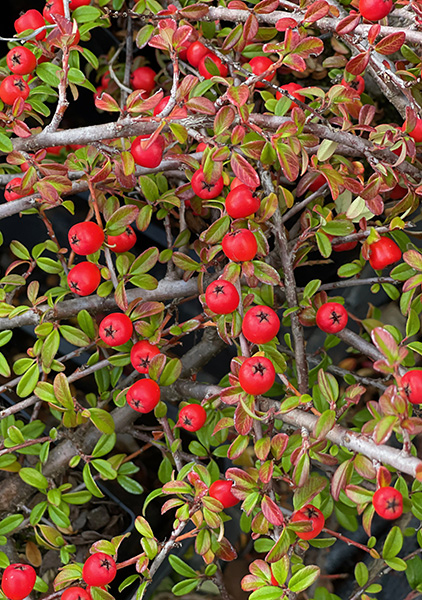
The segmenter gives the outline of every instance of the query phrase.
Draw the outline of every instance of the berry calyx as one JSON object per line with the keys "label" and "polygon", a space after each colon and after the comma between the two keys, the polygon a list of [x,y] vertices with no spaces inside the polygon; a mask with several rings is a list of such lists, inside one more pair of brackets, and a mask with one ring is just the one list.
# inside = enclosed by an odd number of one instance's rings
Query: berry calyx
{"label": "berry calyx", "polygon": [[106,585],[112,582],[116,575],[116,564],[113,558],[104,552],[98,552],[88,557],[84,564],[82,572],[82,576],[87,585],[97,587]]}
{"label": "berry calyx", "polygon": [[88,255],[94,253],[100,249],[104,241],[104,232],[97,224],[91,221],[74,224],[69,230],[68,235],[69,245],[74,252],[79,255]]}
{"label": "berry calyx", "polygon": [[242,364],[239,370],[239,382],[243,390],[247,393],[255,396],[266,393],[272,386],[275,380],[275,370],[272,362],[265,357],[259,356],[253,356],[253,357],[246,359]]}
{"label": "berry calyx", "polygon": [[46,21],[51,24],[54,24],[55,22],[53,15],[59,15],[64,16],[64,11],[63,0],[49,0],[46,4],[43,10],[43,16]]}
{"label": "berry calyx", "polygon": [[237,290],[231,282],[219,279],[213,282],[207,287],[205,294],[205,300],[207,305],[210,310],[217,314],[230,314],[239,306],[239,295]]}
{"label": "berry calyx", "polygon": [[5,188],[4,197],[9,202],[20,198],[24,195],[14,190],[21,187],[22,181],[20,177],[15,177],[9,181]]}
{"label": "berry calyx", "polygon": [[108,315],[101,321],[99,328],[99,335],[103,342],[112,347],[123,345],[129,341],[133,332],[133,327],[132,322],[128,316],[123,313],[116,312]]}
{"label": "berry calyx", "polygon": [[263,344],[272,340],[278,333],[280,326],[280,321],[275,311],[270,307],[263,305],[257,305],[249,309],[244,316],[242,327],[242,331],[247,340],[256,344]]}
{"label": "berry calyx", "polygon": [[291,522],[305,521],[311,524],[311,531],[297,531],[296,534],[300,539],[308,540],[313,539],[319,535],[325,524],[325,520],[321,511],[317,508],[310,504],[309,504],[294,512],[291,518]]}
{"label": "berry calyx", "polygon": [[37,64],[37,60],[33,52],[29,49],[23,46],[21,47],[16,47],[9,51],[6,57],[7,64],[12,73],[19,75],[26,75],[32,72],[36,68]]}
{"label": "berry calyx", "polygon": [[153,379],[141,379],[131,386],[127,392],[126,397],[127,402],[131,408],[138,412],[143,414],[151,412],[156,407],[160,400],[160,387]]}
{"label": "berry calyx", "polygon": [[36,579],[36,573],[33,567],[29,565],[20,563],[15,563],[8,566],[4,571],[1,584],[2,591],[9,600],[22,600],[30,594],[34,587]]}
{"label": "berry calyx", "polygon": [[93,263],[85,261],[74,266],[69,272],[67,278],[68,286],[72,292],[80,296],[87,296],[93,293],[99,286],[101,279],[101,274],[99,268]]}
{"label": "berry calyx", "polygon": [[190,432],[195,432],[202,428],[206,421],[207,415],[205,409],[201,405],[197,404],[188,404],[183,407],[180,411],[177,425],[181,427]]}
{"label": "berry calyx", "polygon": [[250,261],[255,257],[258,247],[256,239],[253,233],[247,229],[238,229],[229,233],[228,233],[223,237],[222,246],[223,251],[227,258],[233,261],[238,262]]}
{"label": "berry calyx", "polygon": [[375,511],[379,516],[387,520],[394,520],[401,516],[403,512],[403,497],[399,490],[389,486],[385,486],[378,489],[373,496],[372,501]]}
{"label": "berry calyx", "polygon": [[406,372],[401,379],[401,386],[408,400],[413,404],[422,404],[422,370],[413,369]]}
{"label": "berry calyx", "polygon": [[369,252],[370,253],[369,262],[374,270],[381,270],[388,266],[397,262],[401,259],[402,255],[400,248],[393,240],[385,236],[381,236],[380,239],[370,245]]}
{"label": "berry calyx", "polygon": [[233,485],[233,481],[223,480],[217,480],[210,485],[209,492],[209,496],[217,500],[222,504],[224,508],[234,507],[239,501],[239,499],[235,497],[231,490]]}
{"label": "berry calyx", "polygon": [[130,151],[136,163],[141,166],[147,168],[155,168],[159,166],[162,160],[165,144],[164,136],[158,135],[150,145],[148,141],[151,136],[147,135],[143,135],[135,138],[131,146]]}
{"label": "berry calyx", "polygon": [[216,182],[207,182],[205,179],[205,175],[202,168],[195,172],[191,180],[191,185],[193,190],[196,195],[202,199],[212,199],[216,198],[220,194],[223,189],[224,185],[223,179],[220,175]]}
{"label": "berry calyx", "polygon": [[160,350],[157,347],[146,340],[138,341],[131,349],[130,357],[131,363],[134,369],[140,373],[145,374],[149,372],[150,363],[152,358],[160,354]]}
{"label": "berry calyx", "polygon": [[348,315],[346,310],[343,305],[335,302],[328,302],[319,307],[316,316],[316,324],[321,330],[327,333],[334,334],[340,332],[346,327],[348,320]]}

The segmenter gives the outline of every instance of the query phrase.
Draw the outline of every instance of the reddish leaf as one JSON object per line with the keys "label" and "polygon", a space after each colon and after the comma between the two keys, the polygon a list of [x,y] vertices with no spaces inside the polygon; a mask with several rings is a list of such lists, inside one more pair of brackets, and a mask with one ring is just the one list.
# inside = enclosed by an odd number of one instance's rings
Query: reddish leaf
{"label": "reddish leaf", "polygon": [[214,129],[215,135],[219,135],[226,131],[234,121],[236,115],[234,109],[230,106],[223,106],[218,112],[214,120]]}
{"label": "reddish leaf", "polygon": [[258,175],[254,168],[247,162],[247,160],[235,152],[233,152],[230,163],[234,173],[236,177],[246,185],[254,189],[260,185],[260,180]]}
{"label": "reddish leaf", "polygon": [[284,60],[284,65],[289,66],[292,70],[296,71],[301,72],[305,71],[307,67],[305,60],[302,57],[295,53],[292,53],[287,56]]}
{"label": "reddish leaf", "polygon": [[392,54],[400,50],[406,39],[406,35],[404,31],[399,32],[388,35],[384,38],[375,46],[375,50],[379,53],[383,55],[387,55]]}
{"label": "reddish leaf", "polygon": [[308,58],[311,56],[318,56],[323,52],[324,48],[324,44],[319,38],[315,37],[306,37],[297,45],[295,49],[295,53],[299,54],[303,58]]}
{"label": "reddish leaf", "polygon": [[351,479],[353,472],[353,468],[352,459],[348,459],[339,466],[334,474],[332,478],[331,485],[331,493],[335,501],[338,501],[340,495],[340,491],[346,487],[349,483]]}
{"label": "reddish leaf", "polygon": [[95,97],[95,106],[99,109],[106,111],[120,112],[120,108],[118,104],[114,98],[105,92],[104,91],[100,97]]}
{"label": "reddish leaf", "polygon": [[236,409],[234,417],[234,425],[237,432],[241,435],[247,436],[250,432],[252,428],[253,424],[253,419],[246,411],[243,405],[239,404]]}
{"label": "reddish leaf", "polygon": [[249,42],[253,40],[257,34],[259,29],[259,24],[257,18],[252,12],[248,17],[244,25],[243,30],[243,35],[246,42]]}
{"label": "reddish leaf", "polygon": [[243,36],[243,24],[239,23],[228,35],[225,39],[222,45],[222,50],[225,51],[229,50],[235,47],[239,43]]}
{"label": "reddish leaf", "polygon": [[379,215],[383,213],[384,211],[384,203],[382,198],[379,194],[374,198],[366,201],[366,205],[369,210],[375,215]]}
{"label": "reddish leaf", "polygon": [[194,97],[187,101],[186,106],[189,110],[203,114],[214,115],[216,111],[213,103],[208,99],[204,97]]}
{"label": "reddish leaf", "polygon": [[250,92],[248,86],[244,85],[238,86],[232,86],[228,88],[227,92],[227,96],[228,100],[238,106],[243,106],[248,100]]}
{"label": "reddish leaf", "polygon": [[364,72],[368,64],[370,56],[370,51],[366,51],[359,54],[350,59],[347,64],[345,68],[348,72],[354,75],[359,75]]}
{"label": "reddish leaf", "polygon": [[381,27],[378,23],[371,26],[368,33],[368,40],[369,44],[373,45],[375,41],[380,32],[381,28]]}
{"label": "reddish leaf", "polygon": [[304,16],[303,21],[307,23],[313,23],[324,17],[329,13],[330,9],[330,5],[324,0],[317,0],[311,4],[308,8]]}
{"label": "reddish leaf", "polygon": [[391,474],[386,467],[382,466],[380,466],[377,472],[377,483],[379,487],[386,487],[390,485],[392,478]]}
{"label": "reddish leaf", "polygon": [[339,22],[336,28],[336,33],[343,36],[354,31],[354,30],[358,25],[360,21],[360,14],[356,13],[351,13]]}
{"label": "reddish leaf", "polygon": [[276,144],[276,150],[280,163],[283,173],[289,181],[295,181],[299,174],[299,169],[300,167],[298,158],[287,144],[283,143],[279,137]]}
{"label": "reddish leaf", "polygon": [[279,5],[279,1],[277,0],[262,0],[254,7],[254,12],[258,14],[269,14],[273,12],[277,9]]}
{"label": "reddish leaf", "polygon": [[201,19],[207,15],[209,11],[209,7],[204,4],[193,4],[179,10],[179,14],[183,16],[193,20],[197,20]]}
{"label": "reddish leaf", "polygon": [[269,522],[275,526],[280,526],[284,524],[284,518],[281,510],[273,500],[268,496],[264,494],[261,505],[262,510],[264,515]]}
{"label": "reddish leaf", "polygon": [[278,20],[276,24],[276,29],[279,31],[283,32],[290,28],[292,28],[297,27],[297,23],[295,19],[286,17],[288,18],[283,18]]}

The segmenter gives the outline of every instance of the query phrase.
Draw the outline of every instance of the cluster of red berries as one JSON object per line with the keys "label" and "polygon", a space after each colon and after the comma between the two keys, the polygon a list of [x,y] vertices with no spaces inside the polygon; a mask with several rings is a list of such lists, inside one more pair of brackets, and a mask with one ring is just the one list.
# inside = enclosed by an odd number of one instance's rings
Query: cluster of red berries
{"label": "cluster of red berries", "polygon": [[[78,255],[85,256],[95,253],[100,249],[105,240],[105,234],[101,227],[95,223],[90,221],[78,223],[71,227],[68,233],[69,244],[72,250]],[[101,275],[99,267],[95,264],[89,261],[85,261],[75,265],[69,272],[67,279],[70,290],[80,296],[86,296],[92,294],[98,287],[101,280]],[[130,250],[136,242],[136,234],[131,226],[127,226],[125,230],[122,234],[115,236],[107,235],[107,245],[116,253],[122,253]]]}

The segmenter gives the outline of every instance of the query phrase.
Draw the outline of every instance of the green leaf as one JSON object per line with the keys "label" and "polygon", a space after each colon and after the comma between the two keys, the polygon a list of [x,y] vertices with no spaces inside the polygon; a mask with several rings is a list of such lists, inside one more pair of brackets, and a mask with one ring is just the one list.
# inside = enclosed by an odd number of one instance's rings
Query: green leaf
{"label": "green leaf", "polygon": [[356,581],[360,587],[361,587],[365,586],[369,578],[368,569],[366,565],[362,562],[360,562],[356,564],[355,569],[355,577]]}
{"label": "green leaf", "polygon": [[385,561],[390,560],[394,558],[401,551],[403,544],[403,536],[402,532],[398,526],[394,526],[389,532],[383,547],[382,555]]}
{"label": "green leaf", "polygon": [[256,590],[249,596],[249,600],[277,600],[283,598],[285,594],[279,587],[271,586],[266,586]]}
{"label": "green leaf", "polygon": [[103,13],[97,8],[90,6],[82,6],[77,8],[73,11],[72,16],[79,24],[85,23],[89,23],[93,22],[99,18]]}
{"label": "green leaf", "polygon": [[8,136],[7,136],[2,132],[0,132],[0,150],[4,153],[9,153],[13,151],[13,146],[11,141]]}
{"label": "green leaf", "polygon": [[58,87],[60,83],[59,75],[58,77],[57,73],[61,70],[58,66],[50,63],[45,62],[38,65],[36,69],[36,75],[43,81],[53,87]]}
{"label": "green leaf", "polygon": [[311,566],[306,566],[295,573],[291,578],[288,584],[289,589],[293,592],[297,593],[303,591],[312,585],[316,580],[319,576],[320,570],[317,566],[309,565]]}
{"label": "green leaf", "polygon": [[45,476],[35,469],[25,467],[20,469],[19,475],[24,482],[31,486],[43,491],[48,489],[48,481]]}
{"label": "green leaf", "polygon": [[171,590],[174,595],[178,596],[182,596],[191,592],[196,588],[199,583],[199,579],[187,579],[184,581],[180,582],[173,586],[172,590]]}
{"label": "green leaf", "polygon": [[89,408],[90,415],[90,419],[97,428],[102,432],[106,434],[110,434],[114,433],[115,428],[115,424],[113,418],[111,414],[102,409],[96,408]]}
{"label": "green leaf", "polygon": [[20,380],[17,386],[16,390],[18,397],[25,397],[32,393],[36,386],[37,385],[40,373],[39,369],[38,364],[35,363],[27,370]]}
{"label": "green leaf", "polygon": [[60,333],[66,341],[75,346],[80,347],[84,347],[90,343],[90,339],[87,334],[75,327],[67,325],[60,325],[59,328]]}
{"label": "green leaf", "polygon": [[143,487],[135,480],[131,478],[124,475],[117,475],[117,481],[121,487],[131,494],[141,495],[144,491]]}
{"label": "green leaf", "polygon": [[90,493],[94,496],[100,498],[104,497],[104,495],[98,487],[93,479],[89,464],[87,462],[83,469],[83,479],[86,486]]}
{"label": "green leaf", "polygon": [[117,476],[117,472],[113,468],[110,463],[105,460],[101,459],[94,459],[90,463],[100,474],[103,478],[108,479],[115,479]]}
{"label": "green leaf", "polygon": [[18,514],[14,514],[7,517],[0,521],[0,535],[4,535],[11,532],[15,529],[22,523],[24,519],[23,515]]}
{"label": "green leaf", "polygon": [[181,373],[182,367],[182,363],[178,358],[174,358],[167,361],[167,362],[160,377],[160,385],[164,386],[168,386],[172,384],[177,380]]}
{"label": "green leaf", "polygon": [[196,572],[192,568],[176,555],[169,555],[168,559],[171,566],[175,572],[181,575],[186,578],[197,578],[198,576]]}
{"label": "green leaf", "polygon": [[107,454],[114,448],[116,441],[116,437],[115,432],[111,434],[106,434],[102,435],[96,444],[91,454],[94,458],[98,458]]}
{"label": "green leaf", "polygon": [[393,557],[395,558],[384,559],[387,565],[393,569],[393,570],[400,571],[405,571],[407,568],[407,563],[402,559],[398,557]]}
{"label": "green leaf", "polygon": [[86,503],[90,501],[93,495],[88,491],[84,490],[85,491],[73,492],[68,493],[61,496],[63,501],[73,505],[81,505]]}

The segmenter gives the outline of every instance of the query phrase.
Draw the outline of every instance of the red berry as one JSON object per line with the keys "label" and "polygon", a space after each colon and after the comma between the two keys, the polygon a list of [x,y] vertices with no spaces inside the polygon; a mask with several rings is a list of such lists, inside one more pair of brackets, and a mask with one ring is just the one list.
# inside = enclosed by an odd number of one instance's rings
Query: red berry
{"label": "red berry", "polygon": [[5,187],[5,191],[4,193],[5,199],[9,202],[20,198],[23,197],[22,194],[15,191],[15,188],[20,188],[21,186],[22,181],[20,177],[16,177],[12,179],[11,179]]}
{"label": "red berry", "polygon": [[104,232],[97,224],[91,221],[78,223],[71,227],[68,233],[68,238],[71,249],[78,255],[86,255],[94,253],[100,249],[104,241]]}
{"label": "red berry", "polygon": [[135,232],[131,226],[127,226],[125,231],[121,234],[116,236],[108,235],[107,238],[107,243],[111,250],[116,253],[122,253],[127,252],[133,248],[136,243],[137,239]]}
{"label": "red berry", "polygon": [[192,178],[191,183],[192,188],[195,194],[201,198],[206,200],[216,198],[221,192],[224,186],[223,178],[221,177],[214,183],[209,183],[205,181],[205,176],[202,167],[197,171],[195,172]]}
{"label": "red berry", "polygon": [[[351,241],[353,242],[348,242],[340,244],[333,244],[332,247],[335,252],[338,252],[349,251],[353,249],[357,246],[358,242],[356,241]],[[331,240],[335,239],[335,236],[329,235],[328,236],[331,242]],[[357,233],[355,227],[352,233]]]}
{"label": "red berry", "polygon": [[221,77],[226,77],[228,74],[228,69],[226,65],[215,55],[211,53],[212,54],[208,54],[201,59],[198,66],[199,73],[206,79],[210,79],[214,76],[208,69],[206,63],[210,60],[215,64]]}
{"label": "red berry", "polygon": [[309,540],[317,537],[324,527],[325,521],[323,514],[319,509],[309,504],[294,512],[291,518],[291,522],[305,521],[310,522],[312,529],[309,531],[305,531],[295,532],[300,539]]}
{"label": "red berry", "polygon": [[208,147],[206,143],[202,142],[200,143],[199,143],[196,149],[196,152],[203,152]]}
{"label": "red berry", "polygon": [[312,192],[315,192],[319,190],[326,182],[324,176],[320,174],[310,185],[308,189]]}
{"label": "red berry", "polygon": [[54,24],[55,22],[52,15],[58,14],[64,17],[64,11],[63,0],[51,0],[46,2],[46,4],[43,10],[43,16],[46,21],[51,24]]}
{"label": "red berry", "polygon": [[363,77],[362,77],[358,75],[352,81],[348,82],[343,78],[341,82],[341,84],[347,88],[355,90],[359,95],[361,95],[365,89],[365,83]]}
{"label": "red berry", "polygon": [[7,64],[9,68],[14,74],[19,75],[25,75],[31,73],[36,68],[37,64],[37,60],[33,52],[29,49],[23,46],[19,47],[16,47],[9,51],[6,58]]}
{"label": "red berry", "polygon": [[81,6],[86,6],[90,5],[90,1],[92,0],[70,0],[69,5],[70,9],[73,10]]}
{"label": "red berry", "polygon": [[134,70],[131,76],[131,84],[135,90],[143,90],[149,95],[155,87],[155,81],[156,73],[152,68],[145,66],[138,68]]}
{"label": "red berry", "polygon": [[245,314],[242,325],[242,331],[247,340],[256,344],[263,344],[272,340],[278,333],[280,326],[280,321],[275,311],[270,307],[263,305],[258,305],[249,309]]}
{"label": "red berry", "polygon": [[247,229],[238,229],[229,233],[228,233],[223,237],[222,244],[222,248],[225,255],[231,260],[237,262],[251,261],[255,256],[258,248],[256,239],[253,233]]}
{"label": "red berry", "polygon": [[101,274],[99,268],[93,263],[85,261],[74,266],[69,272],[67,279],[68,285],[71,291],[80,296],[87,296],[93,293],[99,286],[101,279]]}
{"label": "red berry", "polygon": [[[408,135],[413,138],[416,143],[422,142],[422,119],[417,118],[416,120],[416,124],[412,131],[409,132]],[[405,131],[407,125],[407,121],[405,121],[402,127],[402,130]]]}
{"label": "red berry", "polygon": [[132,155],[136,163],[142,167],[151,168],[155,168],[159,166],[162,160],[165,144],[164,136],[158,135],[152,143],[147,147],[148,142],[143,140],[149,140],[151,136],[147,135],[143,135],[135,138],[130,149]]}
{"label": "red berry", "polygon": [[[288,92],[299,101],[304,102],[307,100],[303,95],[299,93],[299,90],[302,90],[304,87],[294,82],[292,82],[287,84],[280,87]],[[285,97],[281,92],[276,92],[276,99],[278,100]],[[298,105],[292,101],[288,110],[292,110],[294,107],[298,107]]]}
{"label": "red berry", "polygon": [[103,342],[110,346],[119,346],[124,344],[129,341],[133,332],[133,327],[132,322],[128,316],[123,313],[117,313],[112,313],[106,316],[101,322],[99,328],[99,334]]}
{"label": "red berry", "polygon": [[[181,107],[180,108],[177,104],[166,118],[170,117],[175,120],[182,119],[186,118],[188,115],[187,110],[185,106]],[[155,116],[159,115],[166,107],[170,99],[170,96],[165,96],[154,109],[153,114]]]}
{"label": "red berry", "polygon": [[273,364],[268,358],[260,356],[255,356],[246,359],[242,364],[239,371],[239,381],[241,386],[246,393],[254,395],[258,395],[266,393],[272,386],[275,380],[275,370]]}
{"label": "red berry", "polygon": [[209,488],[209,496],[217,500],[222,504],[224,508],[234,507],[239,501],[239,499],[235,497],[231,491],[233,485],[233,481],[223,480],[218,480],[213,482]]}
{"label": "red berry", "polygon": [[239,305],[239,295],[237,290],[231,282],[219,279],[211,283],[207,288],[205,294],[205,300],[207,305],[210,310],[217,314],[228,314],[233,312]]}
{"label": "red berry", "polygon": [[395,200],[399,200],[405,197],[408,192],[407,188],[403,187],[399,184],[395,184],[397,185],[390,191],[390,199]]}
{"label": "red berry", "polygon": [[[270,68],[274,63],[270,58],[263,56],[258,56],[253,58],[249,61],[249,65],[251,66],[253,74],[258,76],[262,74]],[[275,72],[273,71],[263,78],[266,81],[270,81],[274,78]],[[261,81],[255,83],[255,88],[263,88],[267,86]]]}
{"label": "red berry", "polygon": [[5,570],[3,574],[1,585],[2,590],[9,600],[22,600],[30,594],[35,584],[36,578],[36,573],[33,567],[27,564],[15,563],[8,566]]}
{"label": "red berry", "polygon": [[234,219],[243,218],[250,216],[258,210],[260,206],[260,199],[253,195],[252,191],[247,185],[240,183],[233,187],[227,196],[225,203],[227,213]]}
{"label": "red berry", "polygon": [[200,41],[196,41],[191,44],[187,50],[186,57],[188,61],[193,67],[197,68],[202,58],[212,53],[208,48],[206,48]]}
{"label": "red berry", "polygon": [[397,262],[401,259],[402,255],[400,248],[394,241],[387,237],[383,236],[378,240],[370,245],[370,253],[369,262],[374,270],[381,270],[388,266]]}
{"label": "red berry", "polygon": [[140,373],[147,374],[149,370],[150,363],[152,358],[160,353],[160,351],[157,347],[146,340],[142,340],[134,344],[131,350],[130,357],[131,363],[134,369]]}
{"label": "red berry", "polygon": [[388,520],[394,520],[401,516],[403,512],[403,498],[401,493],[396,489],[389,486],[378,488],[372,499],[372,502],[376,513],[381,517]]}
{"label": "red berry", "polygon": [[[35,30],[41,27],[45,27],[45,23],[44,19],[42,15],[39,11],[34,9],[30,9],[15,21],[14,26],[17,33],[21,33],[28,30]],[[37,34],[35,40],[43,40],[47,34],[45,29]]]}
{"label": "red berry", "polygon": [[84,580],[88,585],[97,587],[98,586],[103,586],[109,584],[116,577],[116,565],[114,559],[104,552],[98,552],[89,556],[87,560],[85,561],[82,572],[82,576]]}
{"label": "red berry", "polygon": [[140,413],[149,413],[156,407],[160,400],[160,387],[153,379],[141,379],[131,386],[128,391],[126,396],[127,402],[131,408]]}
{"label": "red berry", "polygon": [[[233,190],[238,187],[241,186],[245,185],[241,180],[236,177],[234,177],[230,185],[230,190]],[[251,193],[259,186],[249,186],[251,187],[245,186]]]}
{"label": "red berry", "polygon": [[393,5],[393,0],[360,0],[359,5],[359,11],[363,18],[372,21],[377,21],[387,16],[391,12]]}
{"label": "red berry", "polygon": [[191,432],[195,432],[202,428],[206,421],[207,415],[205,409],[201,405],[197,404],[188,404],[181,409],[179,414],[178,425],[186,430]]}
{"label": "red berry", "polygon": [[61,600],[92,600],[91,596],[87,590],[81,587],[77,586],[73,586],[68,588],[63,592],[61,596]]}
{"label": "red berry", "polygon": [[343,305],[335,302],[327,302],[319,307],[316,316],[316,324],[321,330],[327,333],[334,334],[340,332],[346,327],[348,319],[348,315],[346,310]]}
{"label": "red berry", "polygon": [[23,80],[22,76],[13,74],[8,76],[1,82],[0,87],[0,98],[5,104],[12,105],[18,97],[24,100],[29,96],[30,89],[27,83]]}
{"label": "red berry", "polygon": [[406,372],[405,374],[401,379],[401,385],[408,400],[413,404],[422,404],[422,370],[414,369]]}

